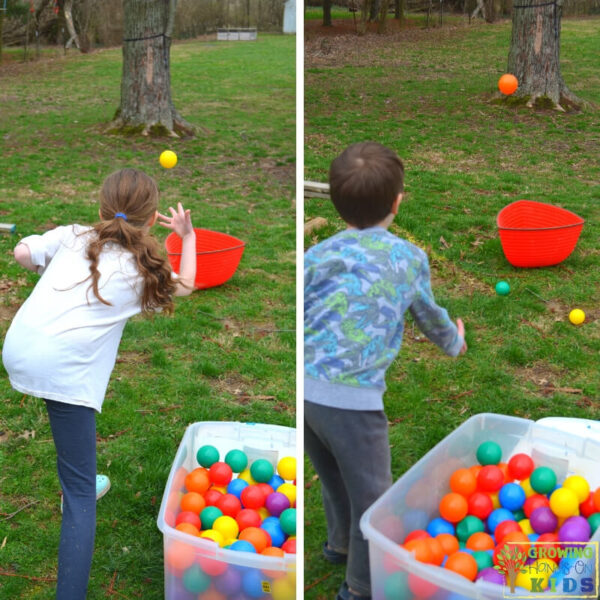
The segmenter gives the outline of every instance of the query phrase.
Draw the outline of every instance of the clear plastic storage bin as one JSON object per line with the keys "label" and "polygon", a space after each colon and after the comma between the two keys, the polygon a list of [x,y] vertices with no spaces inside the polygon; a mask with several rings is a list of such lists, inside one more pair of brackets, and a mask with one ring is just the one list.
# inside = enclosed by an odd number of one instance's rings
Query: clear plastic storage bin
{"label": "clear plastic storage bin", "polygon": [[[425,529],[429,521],[439,515],[438,507],[441,497],[450,491],[449,477],[457,469],[478,463],[475,455],[478,445],[490,439],[502,447],[502,460],[506,461],[514,454],[521,452],[529,454],[537,466],[548,466],[556,472],[559,484],[568,476],[575,474],[585,476],[592,490],[600,486],[600,436],[590,430],[589,435],[578,435],[539,424],[529,420],[494,414],[480,414],[470,418],[437,445],[413,466],[383,495],[365,512],[360,523],[361,529],[369,544],[373,600],[408,600],[429,598],[433,600],[499,600],[505,598],[523,597],[523,590],[512,595],[508,587],[483,581],[471,582],[467,579],[445,569],[416,561],[413,555],[400,546],[407,534],[416,529]],[[578,584],[576,595],[567,593],[558,587],[556,592],[530,593],[529,598],[598,597],[598,565],[596,561],[600,532],[599,528],[592,538],[594,550],[594,564],[588,564],[582,574],[573,574],[574,578],[592,575],[595,580],[593,594],[584,596]]]}
{"label": "clear plastic storage bin", "polygon": [[223,457],[231,449],[243,450],[247,455],[250,463],[259,458],[266,458],[275,466],[281,457],[296,456],[296,429],[281,426],[261,424],[229,422],[200,422],[188,426],[183,437],[172,465],[163,497],[157,522],[158,527],[163,534],[164,550],[165,596],[166,600],[293,600],[295,596],[296,554],[285,554],[282,558],[220,548],[214,542],[179,531],[174,528],[180,499],[185,490],[184,480],[187,473],[199,466],[195,456],[199,447],[208,444],[215,446]]}

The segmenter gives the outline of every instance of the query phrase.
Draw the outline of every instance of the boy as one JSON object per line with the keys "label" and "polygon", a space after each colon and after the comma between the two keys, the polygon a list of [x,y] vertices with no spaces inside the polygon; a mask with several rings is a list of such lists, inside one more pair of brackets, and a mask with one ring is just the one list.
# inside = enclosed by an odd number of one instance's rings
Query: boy
{"label": "boy", "polygon": [[361,600],[370,598],[370,583],[368,546],[359,529],[360,516],[392,483],[387,419],[383,410],[386,371],[400,350],[403,332],[404,313],[409,310],[420,329],[448,355],[455,356],[466,351],[463,321],[451,322],[446,311],[435,303],[431,290],[427,256],[421,249],[387,231],[395,216],[402,199],[404,170],[402,162],[393,151],[377,143],[365,142],[352,145],[333,161],[330,170],[330,194],[335,206],[348,228],[311,248],[305,255],[304,321],[305,325],[305,448],[320,478],[328,535],[322,552],[333,563],[347,562],[346,576],[336,600]]}

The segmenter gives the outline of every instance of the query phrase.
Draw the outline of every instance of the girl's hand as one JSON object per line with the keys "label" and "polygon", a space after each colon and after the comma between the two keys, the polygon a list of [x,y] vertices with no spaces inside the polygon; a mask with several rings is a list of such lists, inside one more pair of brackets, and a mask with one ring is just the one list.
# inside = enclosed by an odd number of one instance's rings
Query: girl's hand
{"label": "girl's hand", "polygon": [[[465,331],[464,324],[462,320],[463,319],[457,319],[457,327],[458,333],[463,339],[464,340],[465,335]],[[467,350],[467,346],[466,341],[465,341],[460,351],[461,355],[465,353]]]}
{"label": "girl's hand", "polygon": [[176,211],[173,207],[169,207],[172,216],[171,217],[158,213],[158,223],[162,226],[172,230],[173,231],[182,238],[194,233],[194,229],[191,220],[191,213],[189,209],[185,210],[179,201]]}

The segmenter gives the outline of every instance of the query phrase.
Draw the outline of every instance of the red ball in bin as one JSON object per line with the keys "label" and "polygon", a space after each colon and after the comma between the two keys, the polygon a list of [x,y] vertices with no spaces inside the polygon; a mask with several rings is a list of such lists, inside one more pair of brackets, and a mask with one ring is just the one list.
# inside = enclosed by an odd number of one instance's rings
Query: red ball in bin
{"label": "red ball in bin", "polygon": [[534,463],[531,457],[524,453],[518,453],[512,457],[508,462],[508,470],[511,477],[516,480],[522,481],[528,478],[534,470]]}
{"label": "red ball in bin", "polygon": [[589,518],[593,514],[599,510],[595,507],[594,496],[592,492],[590,492],[587,499],[579,505],[580,514],[586,518]]}
{"label": "red ball in bin", "polygon": [[217,462],[213,463],[209,469],[209,476],[212,483],[217,486],[227,486],[230,482],[232,478],[232,469],[227,463],[220,461]]}
{"label": "red ball in bin", "polygon": [[265,548],[272,545],[270,535],[263,529],[256,527],[247,527],[239,533],[239,539],[247,541],[255,548],[256,552],[260,554]]}
{"label": "red ball in bin", "polygon": [[242,490],[240,498],[242,503],[245,508],[256,509],[254,510],[261,508],[265,503],[265,499],[264,491],[256,485],[249,485]]}
{"label": "red ball in bin", "polygon": [[271,486],[267,483],[257,483],[256,486],[257,487],[262,491],[265,498],[265,499],[271,494],[275,491],[272,486]]}
{"label": "red ball in bin", "polygon": [[519,532],[523,532],[518,522],[509,520],[498,523],[494,532],[494,536],[496,544],[499,544],[505,538],[507,534],[518,531]]}
{"label": "red ball in bin", "polygon": [[496,465],[487,465],[482,467],[477,477],[478,488],[482,491],[487,492],[495,492],[499,490],[505,482],[505,476],[502,470]]}
{"label": "red ball in bin", "polygon": [[177,516],[175,520],[175,524],[176,526],[182,523],[188,523],[193,525],[199,530],[203,529],[202,528],[201,522],[198,514],[190,511],[181,511]]}
{"label": "red ball in bin", "polygon": [[235,518],[242,508],[240,500],[236,496],[232,494],[224,494],[219,499],[216,504],[217,508],[218,508],[222,511],[223,515],[229,516]]}
{"label": "red ball in bin", "polygon": [[296,554],[296,538],[294,537],[290,537],[283,543],[281,547],[284,552],[288,554]]}
{"label": "red ball in bin", "polygon": [[593,500],[597,510],[597,512],[600,512],[600,487],[598,487],[593,494]]}
{"label": "red ball in bin", "polygon": [[549,507],[550,505],[548,498],[546,496],[539,494],[534,494],[525,499],[523,506],[523,510],[527,518],[529,518],[535,509],[542,507]]}
{"label": "red ball in bin", "polygon": [[429,533],[426,531],[422,529],[416,529],[411,532],[405,537],[404,542],[405,544],[409,542],[414,539],[417,539],[431,537]]}
{"label": "red ball in bin", "polygon": [[197,561],[203,572],[212,577],[214,577],[223,574],[228,568],[228,563],[224,561],[217,560],[213,558],[203,557],[205,556],[199,556]]}
{"label": "red ball in bin", "polygon": [[490,496],[483,492],[475,492],[468,498],[468,514],[475,516],[482,520],[486,519],[494,509],[492,500]]}
{"label": "red ball in bin", "polygon": [[239,511],[235,518],[235,519],[238,524],[240,531],[248,527],[260,527],[262,520],[260,515],[255,509],[244,508]]}
{"label": "red ball in bin", "polygon": [[433,596],[437,591],[437,585],[419,577],[409,572],[408,579],[408,586],[411,592],[420,600],[424,600]]}
{"label": "red ball in bin", "polygon": [[216,506],[217,503],[224,494],[218,490],[214,489],[210,489],[205,493],[204,498],[207,506]]}

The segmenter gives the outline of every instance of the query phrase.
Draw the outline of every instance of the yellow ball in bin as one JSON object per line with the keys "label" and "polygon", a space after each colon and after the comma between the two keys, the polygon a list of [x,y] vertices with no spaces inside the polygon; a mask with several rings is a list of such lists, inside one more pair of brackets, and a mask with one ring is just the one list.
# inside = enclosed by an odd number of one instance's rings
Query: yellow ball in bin
{"label": "yellow ball in bin", "polygon": [[575,325],[579,325],[583,323],[585,319],[585,314],[583,310],[579,309],[573,309],[569,314],[569,319],[571,323]]}
{"label": "yellow ball in bin", "polygon": [[295,506],[296,496],[296,486],[292,484],[288,483],[283,483],[278,487],[276,491],[284,494],[289,500],[292,507]]}
{"label": "yellow ball in bin", "polygon": [[273,581],[272,586],[271,592],[273,600],[293,600],[296,598],[295,589],[295,584],[287,578],[281,578]]}
{"label": "yellow ball in bin", "polygon": [[226,515],[224,515],[219,517],[213,522],[212,529],[220,533],[224,537],[224,541],[232,538],[236,538],[239,532],[239,528],[238,524],[235,519]]}
{"label": "yellow ball in bin", "polygon": [[200,537],[206,538],[210,539],[214,541],[221,547],[223,547],[225,543],[225,538],[222,533],[213,529],[209,529],[201,532]]}
{"label": "yellow ball in bin", "polygon": [[277,472],[284,480],[291,481],[296,478],[296,459],[293,457],[284,457],[279,460],[277,467]]}
{"label": "yellow ball in bin", "polygon": [[159,161],[161,165],[165,168],[169,169],[175,166],[177,162],[177,156],[174,151],[169,150],[165,150],[160,154]]}

